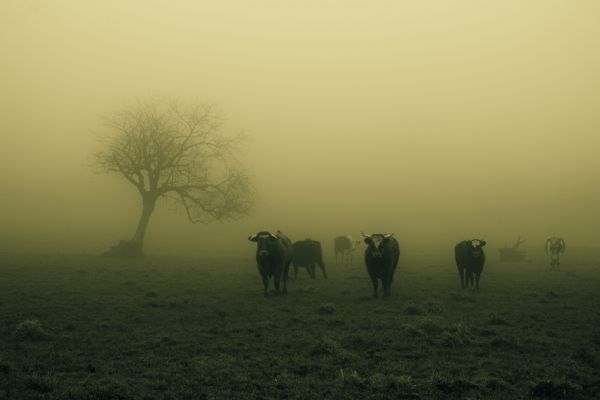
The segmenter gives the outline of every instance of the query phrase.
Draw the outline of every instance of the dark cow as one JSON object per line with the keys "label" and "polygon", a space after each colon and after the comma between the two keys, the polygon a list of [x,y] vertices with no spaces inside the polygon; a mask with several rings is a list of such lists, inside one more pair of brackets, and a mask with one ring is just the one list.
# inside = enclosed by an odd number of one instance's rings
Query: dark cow
{"label": "dark cow", "polygon": [[455,258],[460,277],[462,288],[471,287],[479,288],[479,281],[485,262],[485,254],[482,248],[486,245],[486,241],[478,239],[460,241],[455,247]]}
{"label": "dark cow", "polygon": [[334,238],[334,252],[335,256],[336,264],[338,263],[338,253],[340,256],[343,264],[351,264],[353,261],[353,255],[356,245],[361,242],[353,240],[352,236],[348,235],[346,236],[338,236]]}
{"label": "dark cow", "polygon": [[294,256],[293,258],[294,276],[297,277],[298,269],[300,267],[306,267],[311,278],[315,279],[315,273],[316,265],[319,266],[325,279],[327,278],[322,255],[322,248],[320,242],[307,239],[302,241],[298,241],[293,244],[293,252]]}
{"label": "dark cow", "polygon": [[400,251],[398,241],[390,234],[375,234],[367,235],[363,233],[364,241],[367,245],[365,252],[365,261],[368,273],[372,281],[374,292],[374,297],[378,298],[378,279],[381,279],[384,292],[383,297],[389,297],[391,293],[391,286],[400,255]]}
{"label": "dark cow", "polygon": [[274,235],[267,231],[263,231],[248,237],[249,240],[257,243],[256,262],[257,260],[258,269],[263,281],[265,298],[268,296],[268,278],[273,277],[275,290],[275,294],[278,295],[280,291],[280,281],[283,276],[283,293],[287,294],[287,284],[289,269],[293,256],[292,244],[289,238],[279,231]]}

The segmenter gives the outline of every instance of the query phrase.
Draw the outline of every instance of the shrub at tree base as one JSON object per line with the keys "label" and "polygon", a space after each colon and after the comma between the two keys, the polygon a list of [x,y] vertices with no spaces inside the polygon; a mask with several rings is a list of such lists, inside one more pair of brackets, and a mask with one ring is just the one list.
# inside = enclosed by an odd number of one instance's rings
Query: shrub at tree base
{"label": "shrub at tree base", "polygon": [[137,243],[135,241],[121,240],[118,245],[112,247],[107,251],[102,254],[102,256],[109,257],[122,258],[139,257],[143,257],[143,254],[141,250],[141,246]]}

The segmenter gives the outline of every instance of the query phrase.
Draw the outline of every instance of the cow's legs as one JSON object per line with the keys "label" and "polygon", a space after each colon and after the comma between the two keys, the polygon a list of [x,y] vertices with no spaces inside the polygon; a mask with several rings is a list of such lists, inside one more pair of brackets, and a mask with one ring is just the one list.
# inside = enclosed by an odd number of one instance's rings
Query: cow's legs
{"label": "cow's legs", "polygon": [[552,253],[551,256],[551,267],[553,267],[558,268],[560,264],[559,257],[560,257],[559,254]]}
{"label": "cow's legs", "polygon": [[268,279],[266,275],[261,275],[263,283],[264,289],[264,296],[267,297],[268,297]]}
{"label": "cow's legs", "polygon": [[324,279],[327,279],[327,275],[326,273],[325,266],[323,264],[319,264],[319,266],[322,272]]}
{"label": "cow's legs", "polygon": [[274,284],[275,290],[275,294],[278,295],[280,294],[280,282],[282,273],[281,268],[278,272],[273,275]]}
{"label": "cow's legs", "polygon": [[383,297],[390,297],[391,293],[391,286],[393,278],[394,271],[394,267],[389,265],[388,270],[389,271],[386,275],[382,280],[382,285],[384,289],[384,293]]}
{"label": "cow's legs", "polygon": [[377,298],[378,298],[378,279],[374,277],[371,277],[372,282],[374,291],[374,297]]}
{"label": "cow's legs", "polygon": [[481,273],[476,273],[475,276],[475,288],[478,289],[479,289],[479,285],[480,277]]}
{"label": "cow's legs", "polygon": [[391,284],[389,277],[382,279],[383,293],[383,298],[390,297],[391,291],[390,282]]}
{"label": "cow's legs", "polygon": [[294,277],[296,280],[298,272],[298,267],[295,265],[293,266],[294,270]]}
{"label": "cow's legs", "polygon": [[461,288],[464,289],[465,287],[465,272],[463,268],[458,268],[460,278]]}
{"label": "cow's legs", "polygon": [[466,287],[471,287],[474,285],[474,281],[473,272],[471,271],[466,271]]}
{"label": "cow's legs", "polygon": [[314,264],[310,264],[307,268],[307,270],[309,274],[310,278],[314,279],[315,277],[315,266]]}

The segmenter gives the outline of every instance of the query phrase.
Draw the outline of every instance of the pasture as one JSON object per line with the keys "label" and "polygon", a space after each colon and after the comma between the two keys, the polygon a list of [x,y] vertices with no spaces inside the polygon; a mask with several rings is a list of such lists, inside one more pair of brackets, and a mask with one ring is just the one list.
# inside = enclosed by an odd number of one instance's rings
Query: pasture
{"label": "pasture", "polygon": [[138,261],[115,260],[83,255],[0,255],[0,399],[384,399],[397,398],[416,399],[459,398],[463,399],[596,398],[600,397],[600,264],[592,257],[566,256],[560,271],[549,271],[542,259],[520,264],[499,264],[491,251],[478,290],[461,290],[451,251],[437,261],[401,258],[389,299],[373,299],[371,285],[359,252],[352,266],[335,265],[330,256],[326,260],[329,279],[310,279],[303,269],[296,280],[291,277],[287,296],[265,298],[251,249],[247,257],[215,259],[151,257]]}

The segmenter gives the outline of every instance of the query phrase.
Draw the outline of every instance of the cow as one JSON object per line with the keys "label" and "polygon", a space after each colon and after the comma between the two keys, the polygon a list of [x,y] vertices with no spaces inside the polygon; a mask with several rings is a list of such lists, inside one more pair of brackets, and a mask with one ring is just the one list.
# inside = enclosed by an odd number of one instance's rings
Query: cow
{"label": "cow", "polygon": [[365,251],[365,262],[367,270],[372,282],[374,291],[374,297],[378,298],[378,278],[382,283],[384,293],[383,294],[384,297],[389,297],[391,293],[391,286],[400,255],[400,250],[398,242],[393,236],[393,233],[387,234],[373,234],[367,235],[361,232],[367,247]]}
{"label": "cow", "polygon": [[560,257],[565,251],[565,243],[563,239],[559,237],[552,236],[552,237],[547,238],[545,246],[546,255],[550,255],[550,264],[551,268],[554,267],[558,267],[560,264]]}
{"label": "cow", "polygon": [[315,279],[315,273],[316,265],[318,265],[322,272],[324,279],[327,279],[327,276],[322,255],[322,248],[320,242],[309,239],[293,243],[293,250],[294,258],[293,256],[294,277],[297,279],[298,267],[306,267],[311,278]]}
{"label": "cow", "polygon": [[460,241],[455,247],[455,258],[461,282],[461,288],[474,287],[479,290],[480,277],[485,263],[485,255],[483,248],[486,244],[486,240],[476,239]]}
{"label": "cow", "polygon": [[287,284],[289,268],[293,258],[293,252],[291,240],[278,230],[276,235],[264,230],[248,237],[248,240],[257,243],[257,247],[256,258],[258,269],[262,279],[264,288],[264,296],[268,297],[268,288],[269,280],[272,276],[275,289],[275,294],[279,296],[280,290],[280,282],[283,277],[283,294],[287,294]]}
{"label": "cow", "polygon": [[334,252],[335,256],[336,264],[338,263],[338,254],[342,255],[341,256],[341,260],[343,264],[352,264],[353,260],[353,254],[355,250],[357,245],[361,242],[353,240],[352,236],[348,235],[346,236],[338,236],[334,238]]}

